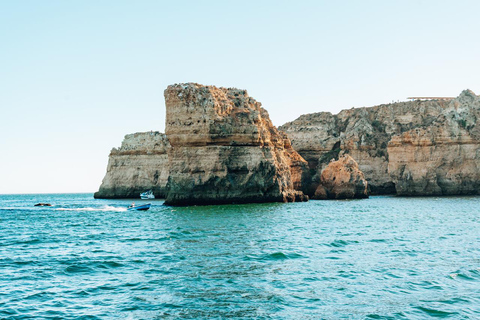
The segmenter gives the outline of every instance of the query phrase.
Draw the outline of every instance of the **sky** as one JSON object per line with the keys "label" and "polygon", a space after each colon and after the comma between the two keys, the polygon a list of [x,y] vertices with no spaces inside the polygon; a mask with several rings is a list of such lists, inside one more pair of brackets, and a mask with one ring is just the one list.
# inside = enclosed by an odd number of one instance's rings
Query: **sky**
{"label": "sky", "polygon": [[105,174],[110,148],[118,147],[126,134],[153,130],[164,132],[165,108],[163,92],[169,84],[188,82],[244,89],[267,109],[274,124],[278,126],[295,119],[302,114],[324,111],[336,113],[344,109],[406,100],[410,96],[456,96],[467,87],[480,95],[480,18],[480,1],[429,1],[425,0],[333,1],[201,1],[41,0],[0,1],[0,194],[96,192]]}

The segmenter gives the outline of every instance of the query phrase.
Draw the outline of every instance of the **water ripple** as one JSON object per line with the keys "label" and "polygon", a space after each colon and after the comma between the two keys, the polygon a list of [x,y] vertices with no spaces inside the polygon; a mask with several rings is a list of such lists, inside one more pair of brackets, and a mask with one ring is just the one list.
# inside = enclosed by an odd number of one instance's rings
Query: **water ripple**
{"label": "water ripple", "polygon": [[[162,201],[155,201],[148,212],[126,212],[129,200],[94,200],[91,195],[29,195],[0,197],[0,318],[13,319],[51,318],[66,319],[196,319],[216,318],[265,319],[414,319],[437,318],[468,319],[480,318],[480,242],[480,197],[418,198],[375,197],[362,201],[311,201],[306,203],[237,205],[173,208],[162,206]],[[53,203],[54,207],[32,207],[37,202]]]}

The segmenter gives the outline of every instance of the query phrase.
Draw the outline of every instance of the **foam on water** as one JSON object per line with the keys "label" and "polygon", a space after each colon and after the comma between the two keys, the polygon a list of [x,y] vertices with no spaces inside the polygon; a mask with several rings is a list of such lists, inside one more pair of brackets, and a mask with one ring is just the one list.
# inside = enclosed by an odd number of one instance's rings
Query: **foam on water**
{"label": "foam on water", "polygon": [[70,208],[56,208],[53,210],[60,211],[99,211],[108,212],[106,211],[120,212],[127,211],[128,209],[124,207],[117,207],[105,205],[105,206],[94,208],[95,207],[90,207]]}

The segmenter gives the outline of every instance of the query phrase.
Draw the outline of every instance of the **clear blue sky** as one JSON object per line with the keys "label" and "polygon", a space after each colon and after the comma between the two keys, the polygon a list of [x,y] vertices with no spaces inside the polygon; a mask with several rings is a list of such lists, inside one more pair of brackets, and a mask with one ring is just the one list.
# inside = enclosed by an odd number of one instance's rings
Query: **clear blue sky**
{"label": "clear blue sky", "polygon": [[480,94],[480,1],[241,1],[98,1],[0,0],[0,193],[93,192],[97,190],[105,173],[110,148],[119,146],[125,134],[153,130],[164,131],[165,111],[163,91],[170,83],[189,82],[245,89],[266,108],[275,124],[280,125],[305,113],[324,111],[336,112],[346,108],[375,105],[414,96],[456,96],[466,87]]}

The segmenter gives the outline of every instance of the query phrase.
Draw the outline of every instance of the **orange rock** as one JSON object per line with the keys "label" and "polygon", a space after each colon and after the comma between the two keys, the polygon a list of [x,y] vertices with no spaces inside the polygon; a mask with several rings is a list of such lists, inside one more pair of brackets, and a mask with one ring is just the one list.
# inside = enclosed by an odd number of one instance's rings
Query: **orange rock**
{"label": "orange rock", "polygon": [[345,199],[368,198],[368,185],[363,173],[359,170],[357,162],[350,155],[343,155],[339,160],[330,162],[328,166],[322,171],[320,179],[320,184],[315,192],[314,199]]}
{"label": "orange rock", "polygon": [[192,83],[170,85],[165,91],[165,97],[167,113],[166,120],[166,133],[171,145],[168,153],[169,165],[169,174],[165,205],[185,205],[256,202],[283,202],[309,199],[299,190],[301,186],[302,168],[307,168],[307,163],[291,146],[290,141],[274,127],[266,110],[262,108],[260,103],[249,97],[246,91],[232,88],[220,88]]}

